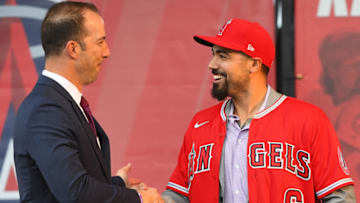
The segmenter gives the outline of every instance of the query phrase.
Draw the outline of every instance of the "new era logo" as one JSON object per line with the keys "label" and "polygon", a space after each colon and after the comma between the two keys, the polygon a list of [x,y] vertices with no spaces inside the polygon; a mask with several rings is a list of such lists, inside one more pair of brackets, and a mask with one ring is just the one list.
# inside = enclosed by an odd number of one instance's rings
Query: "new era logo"
{"label": "new era logo", "polygon": [[254,52],[255,50],[255,49],[249,42],[247,49],[249,51]]}

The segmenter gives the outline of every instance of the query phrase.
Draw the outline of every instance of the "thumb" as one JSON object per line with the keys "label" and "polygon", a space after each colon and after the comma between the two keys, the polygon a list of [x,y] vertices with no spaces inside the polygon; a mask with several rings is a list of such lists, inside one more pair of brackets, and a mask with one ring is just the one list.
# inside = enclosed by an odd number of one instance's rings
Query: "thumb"
{"label": "thumb", "polygon": [[129,172],[131,169],[131,163],[129,163],[121,169],[125,170],[123,171],[125,172]]}

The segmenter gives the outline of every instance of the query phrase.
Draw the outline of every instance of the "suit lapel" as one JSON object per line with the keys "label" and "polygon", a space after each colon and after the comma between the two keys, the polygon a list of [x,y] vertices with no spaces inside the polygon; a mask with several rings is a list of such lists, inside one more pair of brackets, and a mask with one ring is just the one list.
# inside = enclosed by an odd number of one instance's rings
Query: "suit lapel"
{"label": "suit lapel", "polygon": [[[60,85],[55,81],[54,80],[42,75],[40,75],[38,83],[41,84],[53,87],[53,88],[65,98],[72,104],[72,107],[82,126],[86,134],[87,135],[85,135],[91,144],[92,147],[95,152],[96,156],[102,167],[103,172],[105,176],[105,177],[110,178],[110,169],[108,169],[108,165],[104,159],[105,158],[106,160],[106,158],[102,153],[97,143],[96,138],[90,127],[90,126],[86,120],[79,107],[75,102],[69,93]],[[79,133],[81,137],[82,135],[83,137],[83,133]],[[98,128],[98,126],[95,127]],[[104,133],[103,130],[102,133]]]}
{"label": "suit lapel", "polygon": [[[102,153],[102,149],[101,151],[100,149],[97,142],[96,137],[91,129],[89,124],[86,120],[84,116],[78,106],[75,102],[73,102],[73,106],[74,110],[76,113],[83,128],[84,128],[86,135],[86,136],[91,144],[92,147],[96,154],[97,158],[101,164],[102,168],[103,171],[107,178],[111,177],[110,176],[109,170],[106,163],[104,159],[105,158]],[[96,126],[95,124],[96,128],[99,128]],[[98,135],[100,134],[99,132]]]}
{"label": "suit lapel", "polygon": [[100,125],[94,117],[94,122],[97,130],[97,134],[99,138],[101,146],[101,151],[107,167],[109,176],[110,176],[111,172],[110,153],[110,147],[108,138],[106,134]]}

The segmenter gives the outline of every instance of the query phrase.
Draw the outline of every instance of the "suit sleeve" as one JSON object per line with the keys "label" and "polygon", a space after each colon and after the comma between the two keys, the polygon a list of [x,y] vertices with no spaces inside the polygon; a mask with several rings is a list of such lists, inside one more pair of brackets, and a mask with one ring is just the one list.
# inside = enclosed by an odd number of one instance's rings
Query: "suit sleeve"
{"label": "suit sleeve", "polygon": [[43,105],[30,114],[30,118],[26,128],[26,140],[29,146],[27,150],[36,163],[51,191],[59,202],[132,202],[136,203],[140,202],[139,196],[135,190],[128,189],[121,185],[121,183],[115,184],[108,184],[101,182],[94,178],[89,176],[87,172],[83,166],[79,156],[79,152],[76,135],[76,130],[65,110],[60,106],[55,104],[51,105]]}
{"label": "suit sleeve", "polygon": [[111,176],[111,180],[112,184],[117,185],[121,187],[125,187],[125,183],[123,179],[121,177],[117,176],[113,176],[112,178]]}
{"label": "suit sleeve", "polygon": [[319,111],[318,116],[313,117],[315,125],[313,126],[314,132],[314,136],[311,145],[311,162],[313,173],[313,179],[315,187],[316,196],[321,199],[331,193],[342,187],[353,184],[353,180],[351,178],[349,174],[349,170],[343,157],[339,142],[336,135],[335,131],[330,122],[322,111]]}

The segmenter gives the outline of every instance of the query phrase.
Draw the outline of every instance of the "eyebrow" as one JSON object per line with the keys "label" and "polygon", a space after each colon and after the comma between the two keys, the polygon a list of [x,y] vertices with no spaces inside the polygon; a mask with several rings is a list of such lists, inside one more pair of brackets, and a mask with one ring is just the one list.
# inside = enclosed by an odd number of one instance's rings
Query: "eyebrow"
{"label": "eyebrow", "polygon": [[100,38],[96,41],[98,41],[105,40],[106,38],[106,36],[104,36]]}
{"label": "eyebrow", "polygon": [[230,52],[226,50],[222,50],[222,49],[214,51],[214,49],[212,49],[212,52],[217,54],[221,54],[222,53],[228,55],[229,55]]}

